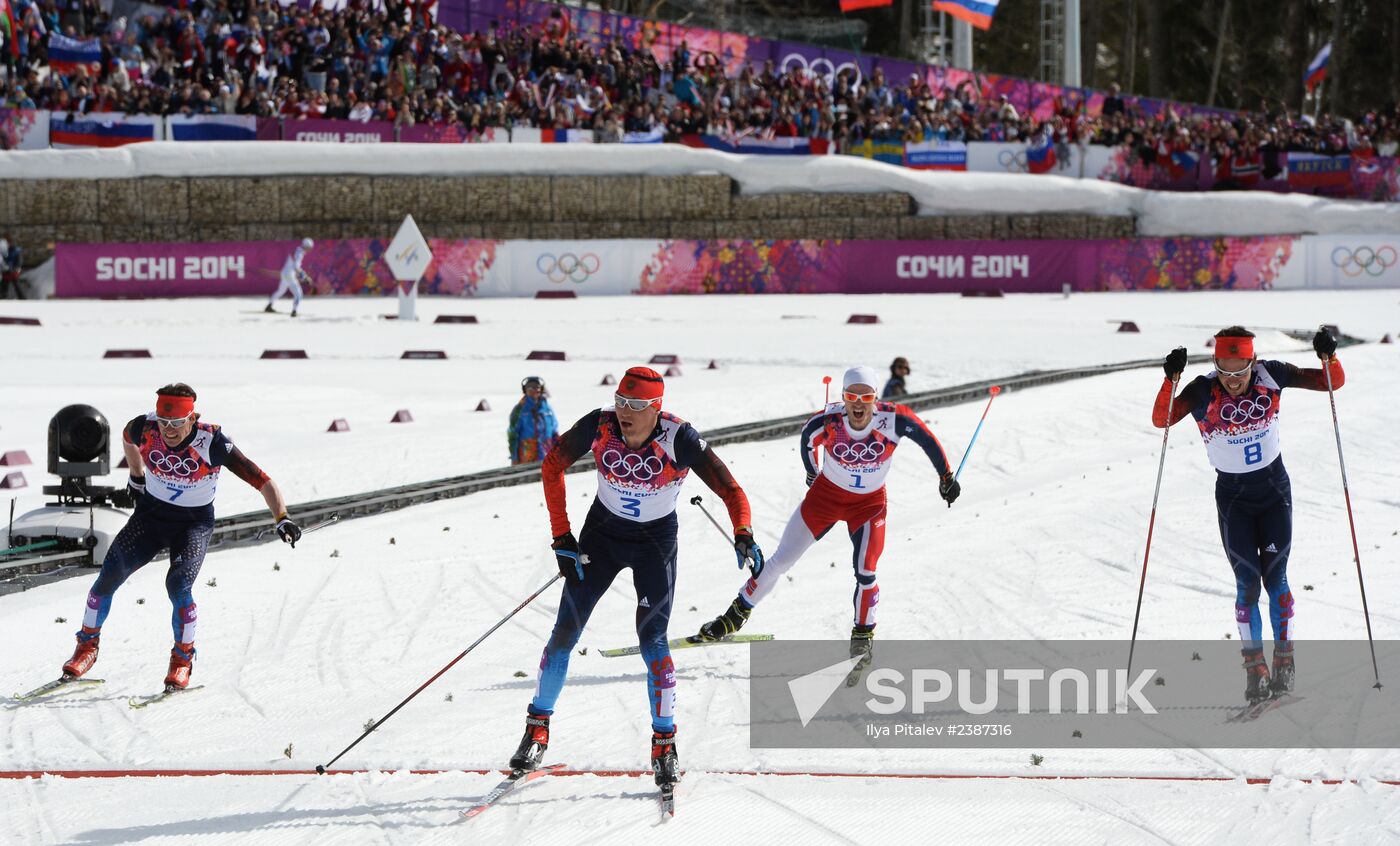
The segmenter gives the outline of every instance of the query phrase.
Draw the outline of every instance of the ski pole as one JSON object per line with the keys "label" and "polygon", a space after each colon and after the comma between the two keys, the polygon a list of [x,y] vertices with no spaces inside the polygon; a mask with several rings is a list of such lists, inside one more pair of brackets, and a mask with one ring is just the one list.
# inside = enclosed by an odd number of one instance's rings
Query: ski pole
{"label": "ski pole", "polygon": [[955,481],[959,476],[967,460],[973,445],[978,436],[989,411],[993,400],[1000,393],[1001,387],[995,385],[990,387],[988,402],[971,438],[958,467],[954,475]]}
{"label": "ski pole", "polygon": [[[323,528],[337,522],[339,518],[338,513],[334,513],[326,519],[306,527],[301,530],[303,535]],[[254,538],[259,540],[274,529],[264,528]]]}
{"label": "ski pole", "polygon": [[372,724],[353,742],[325,764],[317,765],[316,770],[318,774],[325,774],[327,768],[331,766],[372,732],[378,728],[420,693],[434,682],[499,628],[540,595],[563,575],[556,573],[543,585],[498,621],[475,641],[397,705],[382,718]]}
{"label": "ski pole", "polygon": [[1134,618],[1127,668],[1127,676],[1131,679],[1131,669],[1145,586],[1145,581],[1159,495],[1164,466],[1168,438],[1172,421],[1172,414],[1176,390],[1180,376],[1179,372],[1171,381],[1171,388],[1157,474],[1144,554],[1144,558]]}
{"label": "ski pole", "polygon": [[700,509],[720,533],[723,538],[728,542],[732,543],[730,537],[719,523],[708,511],[702,503],[702,496],[696,495],[689,501],[694,505],[698,506]]}
{"label": "ski pole", "polygon": [[1359,557],[1359,547],[1356,533],[1342,448],[1338,418],[1333,387],[1328,362],[1324,360],[1322,367],[1327,386],[1342,479],[1345,500],[1359,584],[1364,617],[1376,681],[1374,688],[1378,689],[1382,687],[1380,680],[1364,583]]}

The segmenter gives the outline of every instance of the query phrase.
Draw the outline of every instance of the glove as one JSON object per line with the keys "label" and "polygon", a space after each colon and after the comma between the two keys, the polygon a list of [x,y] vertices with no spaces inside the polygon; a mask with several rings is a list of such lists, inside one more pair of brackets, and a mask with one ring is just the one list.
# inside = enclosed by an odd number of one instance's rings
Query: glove
{"label": "glove", "polygon": [[1186,348],[1182,347],[1178,347],[1169,353],[1165,358],[1163,366],[1164,371],[1168,379],[1175,381],[1180,377],[1187,363],[1188,357]]}
{"label": "glove", "polygon": [[736,531],[734,546],[739,569],[743,569],[746,563],[750,565],[753,577],[757,578],[761,573],[765,564],[764,554],[755,540],[751,530],[746,527]]}
{"label": "glove", "polygon": [[145,488],[144,477],[129,476],[128,481],[127,490],[133,501],[138,500],[145,492]]}
{"label": "glove", "polygon": [[940,495],[948,505],[950,507],[960,494],[960,484],[953,475],[950,473],[940,479],[939,490]]}
{"label": "glove", "polygon": [[1331,357],[1335,352],[1337,348],[1337,340],[1326,327],[1321,327],[1314,336],[1312,342],[1313,347],[1319,358],[1325,360]]}
{"label": "glove", "polygon": [[807,487],[811,487],[815,480],[818,474],[811,472],[807,472],[805,480]]}
{"label": "glove", "polygon": [[293,549],[297,541],[301,539],[302,535],[302,530],[296,523],[289,519],[285,512],[277,521],[275,528],[280,539],[284,542],[289,543]]}
{"label": "glove", "polygon": [[584,581],[584,565],[588,563],[588,557],[581,554],[579,545],[572,532],[567,532],[553,539],[552,544],[560,574],[567,580],[578,582]]}

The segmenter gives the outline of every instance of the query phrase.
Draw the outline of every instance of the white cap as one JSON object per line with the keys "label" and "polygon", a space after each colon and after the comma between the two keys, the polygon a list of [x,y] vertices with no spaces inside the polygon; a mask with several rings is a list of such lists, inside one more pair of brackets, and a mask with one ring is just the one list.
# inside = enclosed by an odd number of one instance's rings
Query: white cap
{"label": "white cap", "polygon": [[879,376],[873,367],[866,366],[855,366],[846,371],[843,378],[843,390],[857,384],[864,384],[879,389]]}
{"label": "white cap", "polygon": [[314,241],[310,238],[305,238],[301,243],[301,247],[306,250],[311,250],[314,246]]}

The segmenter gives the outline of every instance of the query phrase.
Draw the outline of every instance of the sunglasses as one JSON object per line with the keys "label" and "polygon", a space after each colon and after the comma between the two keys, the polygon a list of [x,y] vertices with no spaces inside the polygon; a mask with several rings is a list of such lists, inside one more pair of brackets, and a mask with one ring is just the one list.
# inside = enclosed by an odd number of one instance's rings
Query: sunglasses
{"label": "sunglasses", "polygon": [[631,398],[616,394],[614,398],[616,409],[628,408],[635,411],[639,411],[643,410],[657,402],[658,400],[653,399]]}
{"label": "sunglasses", "polygon": [[160,426],[168,428],[178,428],[189,421],[190,415],[177,418],[165,418],[157,416],[156,421]]}
{"label": "sunglasses", "polygon": [[843,397],[846,402],[874,403],[878,398],[877,394],[873,392],[867,393],[860,393],[849,391],[843,391]]}
{"label": "sunglasses", "polygon": [[1235,378],[1239,378],[1245,376],[1251,372],[1253,367],[1253,359],[1244,368],[1234,371],[1226,370],[1220,367],[1219,362],[1216,360],[1216,368],[1219,375]]}

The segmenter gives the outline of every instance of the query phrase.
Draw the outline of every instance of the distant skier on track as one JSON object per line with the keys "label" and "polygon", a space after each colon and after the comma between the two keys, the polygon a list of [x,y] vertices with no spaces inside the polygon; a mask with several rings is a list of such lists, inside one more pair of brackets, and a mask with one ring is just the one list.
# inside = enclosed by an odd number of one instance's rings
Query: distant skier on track
{"label": "distant skier on track", "polygon": [[[637,597],[636,628],[647,672],[647,698],[653,730],[650,764],[664,795],[680,778],[675,739],[675,671],[666,637],[676,581],[677,533],[676,505],[684,480],[691,469],[725,502],[733,527],[735,552],[741,568],[747,563],[755,573],[762,573],[764,557],[751,532],[748,499],[725,465],[690,424],[661,409],[665,383],[660,375],[647,367],[632,367],[621,379],[612,405],[586,414],[566,432],[544,461],[542,475],[558,567],[565,581],[556,622],[543,652],[535,694],[527,710],[526,731],[510,764],[513,771],[538,768],[549,742],[550,719],[565,682],[570,655],[598,601],[623,569],[630,568]],[[591,448],[597,473],[597,493],[577,540],[572,532],[566,507],[564,471]]]}
{"label": "distant skier on track", "polygon": [[862,658],[860,668],[870,663],[879,590],[875,570],[884,545],[887,495],[884,484],[897,445],[907,437],[926,453],[940,478],[939,493],[951,507],[961,490],[939,441],[915,412],[901,404],[877,401],[878,374],[872,367],[852,367],[844,374],[842,402],[832,403],[802,426],[800,452],[807,476],[808,492],[788,522],[778,546],[761,573],[755,573],[722,615],[700,627],[698,638],[711,641],[738,631],[749,618],[755,605],[768,595],[800,557],[838,522],[846,522],[853,547],[853,565],[856,582],[850,655]]}
{"label": "distant skier on track", "polygon": [[194,656],[197,613],[192,591],[213,531],[215,493],[223,466],[261,492],[276,522],[276,532],[283,541],[293,544],[302,536],[299,526],[288,518],[282,494],[272,479],[247,458],[216,425],[201,422],[194,408],[196,392],[185,383],[173,383],[157,391],[156,411],[134,418],[123,430],[123,449],[130,468],[128,487],[137,500],[133,515],[113,541],[89,594],[73,657],[61,669],[67,681],[85,675],[97,660],[101,628],[109,612],[114,593],[131,575],[163,551],[169,551],[170,565],[165,581],[172,608],[173,645],[165,683],[166,690],[182,690],[189,685]]}
{"label": "distant skier on track", "polygon": [[[1215,493],[1221,539],[1237,583],[1235,610],[1247,680],[1246,697],[1251,704],[1293,691],[1295,673],[1291,620],[1296,612],[1286,573],[1292,538],[1291,482],[1282,461],[1278,426],[1282,391],[1289,387],[1326,392],[1328,374],[1334,389],[1343,386],[1345,375],[1336,355],[1337,340],[1324,328],[1313,336],[1313,348],[1328,370],[1305,369],[1280,361],[1256,359],[1251,331],[1233,325],[1215,334],[1215,369],[1190,381],[1175,399],[1170,392],[1188,362],[1185,348],[1174,349],[1164,360],[1165,377],[1153,407],[1152,424],[1161,429],[1192,415],[1205,442],[1208,457],[1217,472]],[[1262,622],[1258,606],[1262,586],[1267,593],[1274,641],[1272,676],[1263,659]]]}
{"label": "distant skier on track", "polygon": [[293,297],[292,317],[297,317],[299,306],[303,295],[301,280],[305,279],[310,285],[310,279],[301,267],[306,254],[315,246],[312,238],[305,238],[287,258],[282,268],[278,287],[270,297],[264,311],[268,313],[277,313],[273,304],[285,294],[290,293]]}

